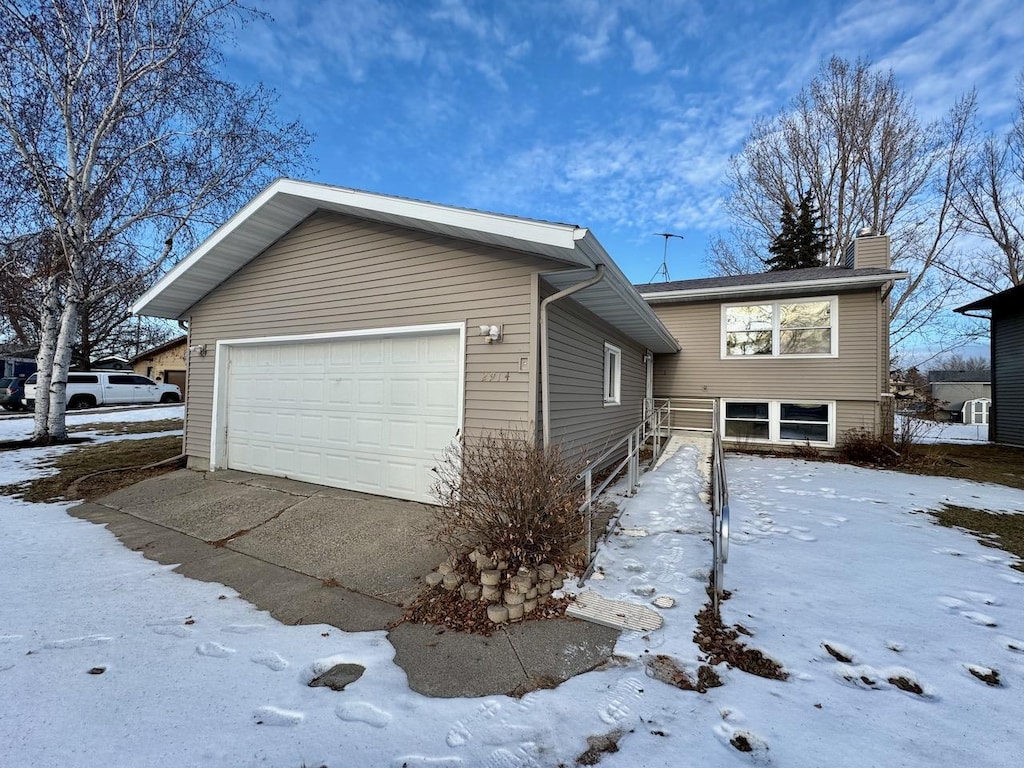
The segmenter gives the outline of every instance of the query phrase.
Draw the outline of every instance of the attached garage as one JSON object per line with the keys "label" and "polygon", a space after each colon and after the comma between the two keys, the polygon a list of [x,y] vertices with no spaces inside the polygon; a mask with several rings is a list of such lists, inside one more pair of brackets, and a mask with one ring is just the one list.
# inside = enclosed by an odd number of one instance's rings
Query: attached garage
{"label": "attached garage", "polygon": [[217,466],[427,503],[436,460],[461,429],[464,323],[317,335],[219,341],[217,347],[216,404],[212,451]]}

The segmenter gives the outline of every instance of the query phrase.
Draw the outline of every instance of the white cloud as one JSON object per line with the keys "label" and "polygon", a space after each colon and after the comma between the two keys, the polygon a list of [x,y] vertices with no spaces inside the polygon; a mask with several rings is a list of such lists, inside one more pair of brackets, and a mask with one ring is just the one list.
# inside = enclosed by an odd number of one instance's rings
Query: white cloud
{"label": "white cloud", "polygon": [[660,59],[651,41],[638,34],[634,28],[630,27],[625,30],[624,37],[626,42],[632,53],[633,69],[640,74],[647,74],[657,69],[660,63]]}

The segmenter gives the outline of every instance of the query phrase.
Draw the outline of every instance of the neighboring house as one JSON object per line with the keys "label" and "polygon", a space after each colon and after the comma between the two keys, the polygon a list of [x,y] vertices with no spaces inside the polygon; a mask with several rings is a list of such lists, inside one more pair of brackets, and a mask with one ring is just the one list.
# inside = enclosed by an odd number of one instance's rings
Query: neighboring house
{"label": "neighboring house", "polygon": [[654,354],[676,353],[677,342],[587,229],[284,179],[265,189],[138,300],[133,312],[188,322],[188,392],[184,449],[190,466],[203,469],[232,468],[418,501],[430,501],[431,470],[439,453],[459,435],[511,428],[592,456],[623,436],[642,419]]}
{"label": "neighboring house", "polygon": [[131,367],[130,361],[124,357],[109,355],[100,358],[94,359],[90,364],[91,369],[96,370],[129,370]]}
{"label": "neighboring house", "polygon": [[895,281],[907,278],[907,273],[890,270],[889,237],[863,233],[848,248],[844,266],[815,268],[649,284],[635,286],[682,345],[682,352],[655,358],[654,396],[672,401],[674,424],[707,425],[710,400],[718,400],[723,438],[753,447],[806,445],[833,449],[847,430],[862,429],[881,434],[892,430],[893,405],[890,393],[888,297]]}
{"label": "neighboring house", "polygon": [[186,368],[187,362],[187,336],[180,336],[143,352],[130,361],[131,366],[135,373],[144,375],[157,381],[178,386],[184,399],[186,394],[187,384]]}
{"label": "neighboring house", "polygon": [[928,372],[928,379],[933,400],[937,403],[936,410],[937,420],[970,424],[988,424],[992,395],[991,376],[989,370],[962,371],[958,370],[936,370]]}
{"label": "neighboring house", "polygon": [[[989,415],[989,440],[997,443],[1024,447],[1024,285],[1020,285],[958,308],[954,311],[965,315],[987,317],[991,323],[991,393],[992,403]],[[982,311],[988,312],[988,316],[971,314]]]}
{"label": "neighboring house", "polygon": [[23,348],[7,345],[0,348],[0,377],[27,377],[36,371],[36,360],[37,348]]}

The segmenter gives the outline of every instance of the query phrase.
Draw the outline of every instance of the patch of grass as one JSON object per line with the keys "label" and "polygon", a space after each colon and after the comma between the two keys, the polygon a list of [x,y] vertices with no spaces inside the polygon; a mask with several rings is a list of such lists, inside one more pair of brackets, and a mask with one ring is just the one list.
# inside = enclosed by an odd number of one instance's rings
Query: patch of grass
{"label": "patch of grass", "polygon": [[144,434],[151,433],[168,432],[182,429],[183,423],[182,419],[167,419],[133,422],[101,422],[82,424],[69,428],[69,432],[77,433],[84,432],[95,432],[102,435]]}
{"label": "patch of grass", "polygon": [[[67,500],[70,489],[78,482],[75,498],[87,499],[97,498],[150,477],[176,469],[171,465],[144,470],[136,468],[181,455],[182,439],[179,435],[141,440],[122,441],[88,445],[55,457],[46,464],[59,470],[56,474],[17,484],[0,486],[0,494],[13,495],[31,502],[49,502]],[[119,472],[110,472],[77,482],[88,475],[113,469],[124,469]]]}
{"label": "patch of grass", "polygon": [[916,447],[922,460],[898,467],[900,471],[923,475],[953,477],[981,482],[989,482],[1024,490],[1024,449],[990,444],[926,444]]}
{"label": "patch of grass", "polygon": [[749,647],[738,639],[740,633],[734,628],[725,626],[709,602],[696,616],[698,625],[694,633],[694,640],[704,653],[710,664],[715,665],[724,662],[747,673],[770,679],[787,680],[788,674],[780,664],[757,649]]}
{"label": "patch of grass", "polygon": [[920,696],[924,694],[924,691],[920,684],[904,676],[895,676],[888,678],[888,682],[901,690],[915,694]]}
{"label": "patch of grass", "polygon": [[1023,561],[1012,564],[1016,570],[1024,571],[1024,514],[998,514],[984,510],[951,505],[947,505],[939,510],[927,510],[942,526],[962,528],[978,535],[980,543],[991,547],[1000,548],[1018,556]]}
{"label": "patch of grass", "polygon": [[576,765],[590,766],[597,765],[605,754],[615,753],[619,751],[618,743],[624,734],[620,729],[608,734],[588,737],[588,749],[576,758]]}
{"label": "patch of grass", "polygon": [[675,659],[667,655],[659,654],[645,661],[650,674],[656,679],[684,690],[695,691],[699,693],[706,693],[708,689],[723,686],[721,678],[713,668],[705,664],[698,667],[696,681],[692,681]]}

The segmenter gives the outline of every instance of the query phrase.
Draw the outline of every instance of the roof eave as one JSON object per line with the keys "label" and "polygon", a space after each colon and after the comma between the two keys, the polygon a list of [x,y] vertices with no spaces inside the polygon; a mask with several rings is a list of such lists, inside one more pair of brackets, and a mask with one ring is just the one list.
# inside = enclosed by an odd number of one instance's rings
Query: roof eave
{"label": "roof eave", "polygon": [[754,284],[668,291],[645,292],[640,294],[644,300],[650,303],[658,303],[664,301],[693,300],[709,300],[723,298],[742,297],[754,294],[797,294],[812,290],[842,290],[852,288],[880,287],[890,282],[909,278],[909,272],[894,272],[885,275],[857,276],[788,282]]}

